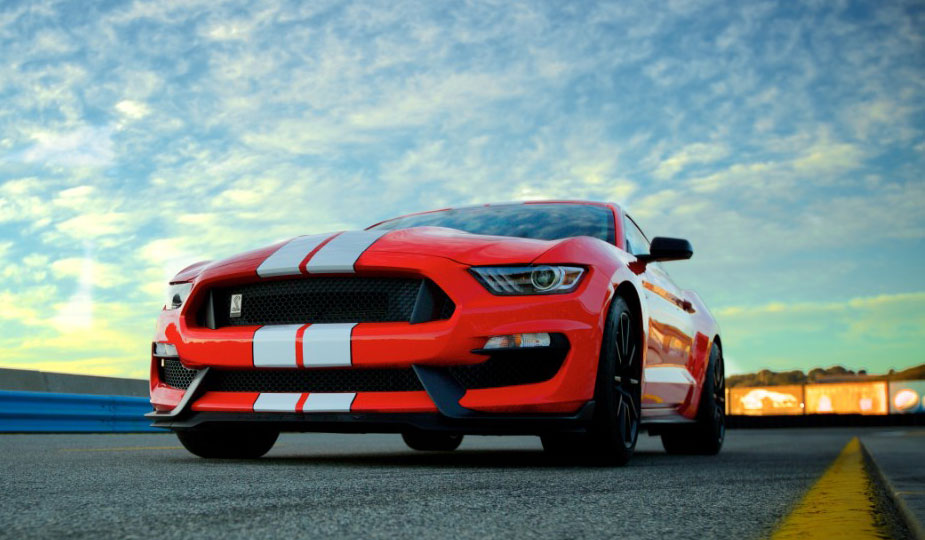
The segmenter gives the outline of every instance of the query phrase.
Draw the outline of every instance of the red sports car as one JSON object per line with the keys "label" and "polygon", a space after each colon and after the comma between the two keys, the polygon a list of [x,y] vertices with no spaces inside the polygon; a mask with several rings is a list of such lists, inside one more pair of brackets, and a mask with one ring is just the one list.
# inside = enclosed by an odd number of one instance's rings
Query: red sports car
{"label": "red sports car", "polygon": [[189,452],[207,458],[245,458],[265,455],[282,431],[395,432],[413,449],[450,451],[458,447],[464,434],[532,434],[541,436],[544,449],[553,453],[621,465],[631,458],[640,429],[660,435],[667,452],[716,454],[724,441],[724,367],[718,326],[698,295],[674,284],[659,262],[690,258],[693,249],[687,240],[659,237],[649,240],[619,205],[591,202],[545,201],[486,205],[414,214],[378,223],[364,230],[303,236],[223,260],[192,265],[173,277],[152,345],[151,394],[153,425],[173,429]]}

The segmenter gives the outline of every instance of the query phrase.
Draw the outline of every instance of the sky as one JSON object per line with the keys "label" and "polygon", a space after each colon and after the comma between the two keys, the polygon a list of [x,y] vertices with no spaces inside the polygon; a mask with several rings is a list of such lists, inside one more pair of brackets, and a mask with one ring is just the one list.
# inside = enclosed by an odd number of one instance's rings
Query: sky
{"label": "sky", "polygon": [[365,227],[385,218],[422,210],[497,201],[558,198],[612,201],[626,205],[648,235],[687,236],[695,247],[694,259],[664,265],[681,287],[699,291],[721,324],[729,373],[837,365],[878,372],[925,363],[925,3],[901,1],[714,2],[697,0],[600,2],[516,1],[411,2],[261,1],[46,2],[3,0],[0,14],[0,367],[145,378],[155,322],[168,278],[190,262],[224,257],[296,235]]}

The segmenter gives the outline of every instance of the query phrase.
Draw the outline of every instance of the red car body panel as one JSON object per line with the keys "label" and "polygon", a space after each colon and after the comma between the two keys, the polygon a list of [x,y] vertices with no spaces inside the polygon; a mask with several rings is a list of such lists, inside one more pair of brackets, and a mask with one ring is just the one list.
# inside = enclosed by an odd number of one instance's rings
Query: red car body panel
{"label": "red car body panel", "polygon": [[[560,204],[592,204],[610,209],[614,214],[615,244],[584,236],[551,241],[474,235],[450,229],[425,227],[387,231],[355,259],[354,272],[359,276],[428,278],[450,298],[456,307],[449,319],[412,324],[407,322],[359,322],[352,329],[348,344],[351,369],[474,365],[485,361],[485,355],[476,353],[491,336],[537,332],[562,334],[570,345],[562,366],[551,379],[536,383],[467,390],[458,405],[475,412],[515,415],[576,413],[593,395],[603,329],[609,304],[618,289],[630,288],[637,296],[645,342],[643,384],[643,420],[668,421],[695,417],[711,347],[719,332],[716,324],[697,294],[678,289],[660,268],[640,263],[624,250],[623,213],[617,205],[561,200]],[[196,320],[209,288],[288,279],[299,276],[258,277],[258,267],[287,243],[283,242],[212,263],[199,263],[180,271],[171,283],[192,282],[190,297],[181,309],[160,312],[154,341],[173,344],[183,365],[189,369],[257,370],[254,341],[260,326],[206,327]],[[472,266],[523,265],[532,264],[580,265],[587,270],[577,289],[567,294],[527,296],[498,296],[490,293],[468,270]],[[348,410],[352,413],[438,413],[438,406],[425,391],[355,392]],[[246,415],[254,411],[260,392],[205,391],[189,404],[192,412],[222,412]],[[183,400],[185,392],[162,382],[157,358],[152,357],[151,402],[160,414],[173,410]],[[339,233],[335,233],[306,254],[296,272],[311,280],[307,265],[314,255]],[[310,393],[291,397],[292,413],[300,412]],[[301,352],[307,323],[295,333],[295,349]],[[296,369],[307,369],[298,351]]]}

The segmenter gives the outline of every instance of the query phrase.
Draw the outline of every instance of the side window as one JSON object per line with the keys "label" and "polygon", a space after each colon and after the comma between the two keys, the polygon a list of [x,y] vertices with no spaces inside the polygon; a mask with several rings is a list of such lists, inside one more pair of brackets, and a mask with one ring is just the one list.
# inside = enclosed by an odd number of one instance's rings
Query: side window
{"label": "side window", "polygon": [[634,255],[649,254],[649,243],[645,236],[629,215],[624,215],[624,223],[625,239],[628,252]]}

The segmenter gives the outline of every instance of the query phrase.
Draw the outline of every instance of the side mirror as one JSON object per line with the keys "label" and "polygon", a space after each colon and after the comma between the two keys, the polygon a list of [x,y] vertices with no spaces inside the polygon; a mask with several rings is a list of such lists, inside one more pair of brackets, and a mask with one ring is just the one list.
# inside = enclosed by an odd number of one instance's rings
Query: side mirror
{"label": "side mirror", "polygon": [[691,243],[685,239],[662,237],[654,237],[650,244],[650,250],[649,254],[638,255],[637,259],[643,262],[682,260],[690,259],[693,254],[693,249]]}

